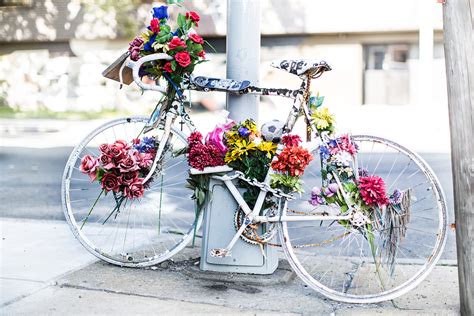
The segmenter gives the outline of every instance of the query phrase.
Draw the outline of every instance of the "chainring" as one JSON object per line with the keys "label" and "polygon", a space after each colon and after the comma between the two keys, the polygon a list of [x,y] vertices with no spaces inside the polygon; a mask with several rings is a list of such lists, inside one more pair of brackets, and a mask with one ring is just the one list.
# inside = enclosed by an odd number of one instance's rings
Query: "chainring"
{"label": "chainring", "polygon": [[[275,235],[277,231],[276,227],[277,227],[276,223],[266,223],[265,225],[262,223],[253,223],[249,224],[247,228],[243,232],[240,236],[241,239],[246,242],[253,245],[264,244],[270,241]],[[246,215],[243,210],[239,207],[234,214],[234,226],[237,232],[239,230],[243,223]],[[265,210],[264,215],[273,215],[277,211],[273,208],[268,208],[270,209]]]}

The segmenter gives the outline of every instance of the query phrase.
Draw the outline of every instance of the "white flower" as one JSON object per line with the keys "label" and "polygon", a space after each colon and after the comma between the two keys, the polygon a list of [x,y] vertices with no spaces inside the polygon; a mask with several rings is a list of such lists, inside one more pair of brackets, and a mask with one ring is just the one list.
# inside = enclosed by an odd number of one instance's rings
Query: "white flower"
{"label": "white flower", "polygon": [[344,166],[348,166],[351,164],[352,160],[352,155],[349,153],[345,151],[340,151],[339,153],[335,155],[335,158],[337,162]]}

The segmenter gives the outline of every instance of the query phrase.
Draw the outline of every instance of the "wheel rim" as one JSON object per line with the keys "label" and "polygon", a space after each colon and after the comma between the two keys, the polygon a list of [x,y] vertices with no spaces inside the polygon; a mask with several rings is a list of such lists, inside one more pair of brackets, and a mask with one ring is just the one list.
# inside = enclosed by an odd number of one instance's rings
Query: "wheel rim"
{"label": "wheel rim", "polygon": [[[162,170],[150,184],[142,198],[125,203],[117,217],[113,216],[105,220],[115,204],[111,194],[99,196],[101,190],[99,182],[90,183],[88,176],[79,172],[80,159],[86,154],[97,156],[100,143],[111,143],[118,139],[125,139],[129,141],[139,135],[147,119],[142,117],[119,119],[105,124],[88,135],[73,151],[68,161],[63,177],[62,196],[64,213],[76,238],[92,253],[99,258],[108,262],[122,266],[138,267],[149,266],[166,260],[179,251],[196,236],[194,226],[199,227],[203,215],[195,219],[194,202],[190,197],[192,191],[184,189],[188,170],[185,155],[174,157],[171,153],[186,146],[186,137],[179,131],[172,129],[170,149],[165,155]],[[97,202],[89,216],[88,215],[96,199]]]}
{"label": "wheel rim", "polygon": [[[385,180],[388,193],[396,186],[400,189],[405,189],[404,185],[413,187],[418,200],[412,203],[412,219],[408,226],[406,237],[397,248],[395,271],[391,277],[388,271],[389,263],[384,265],[381,259],[378,265],[380,268],[376,269],[372,255],[368,255],[368,243],[363,243],[363,237],[354,233],[341,237],[348,230],[335,222],[332,227],[325,227],[329,223],[312,222],[280,223],[280,236],[284,243],[284,249],[292,266],[305,283],[332,299],[352,303],[372,303],[392,299],[407,292],[420,283],[432,269],[441,255],[446,236],[446,208],[443,194],[435,175],[422,159],[405,148],[384,139],[368,136],[353,136],[354,141],[360,145],[359,160],[360,164]],[[313,184],[319,182],[321,177],[315,170],[319,169],[319,162],[315,162],[312,169],[306,169],[304,177],[306,193],[302,200],[307,199]],[[289,204],[288,210],[295,209],[303,205],[302,212],[312,212],[300,200]],[[382,238],[375,243],[380,245],[380,257],[383,258]],[[340,237],[325,245],[318,245],[334,237]],[[308,245],[315,246],[295,250],[295,246]],[[316,150],[315,161],[320,160]],[[423,194],[428,187],[427,194]]]}

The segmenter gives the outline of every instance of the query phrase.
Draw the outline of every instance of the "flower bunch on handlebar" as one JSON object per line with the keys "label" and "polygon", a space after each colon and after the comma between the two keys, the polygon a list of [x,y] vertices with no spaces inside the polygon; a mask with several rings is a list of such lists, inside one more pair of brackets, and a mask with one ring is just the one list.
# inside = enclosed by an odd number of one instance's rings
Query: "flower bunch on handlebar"
{"label": "flower bunch on handlebar", "polygon": [[154,7],[152,13],[152,18],[146,31],[132,41],[129,45],[130,58],[135,61],[144,56],[155,53],[164,53],[169,55],[174,58],[171,60],[162,60],[146,63],[140,73],[142,75],[147,75],[152,77],[156,80],[163,77],[169,81],[171,80],[178,86],[184,75],[192,73],[195,66],[205,60],[205,51],[203,48],[204,41],[202,37],[198,35],[195,29],[199,25],[200,17],[196,12],[190,11],[184,14],[178,13],[176,25],[173,31],[170,24],[168,10],[168,6]]}

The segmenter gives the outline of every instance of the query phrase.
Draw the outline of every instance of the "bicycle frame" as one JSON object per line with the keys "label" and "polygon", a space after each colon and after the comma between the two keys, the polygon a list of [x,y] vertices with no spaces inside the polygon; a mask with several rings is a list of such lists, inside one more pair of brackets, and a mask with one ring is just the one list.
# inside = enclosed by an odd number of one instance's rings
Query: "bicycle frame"
{"label": "bicycle frame", "polygon": [[[267,191],[261,189],[253,209],[250,208],[232,181],[235,177],[223,176],[213,176],[213,178],[223,182],[246,215],[243,223],[226,248],[217,251],[216,256],[224,256],[229,255],[230,251],[247,226],[253,222],[264,223],[277,222],[310,221],[327,221],[350,220],[352,217],[351,207],[345,215],[334,216],[324,215],[311,215],[289,216],[278,215],[272,216],[259,216],[262,207],[266,197]],[[247,94],[271,96],[279,96],[289,98],[294,100],[293,104],[284,126],[284,132],[288,133],[292,131],[301,113],[305,116],[305,118],[309,123],[310,119],[308,104],[309,92],[310,76],[299,76],[302,80],[301,86],[297,90],[270,88],[263,88],[254,86],[250,86],[241,91],[237,91],[238,94]],[[155,159],[149,173],[142,182],[146,183],[154,173],[168,141],[170,136],[171,127],[178,116],[191,132],[196,130],[193,122],[182,106],[185,97],[179,96],[172,101],[171,106],[165,113],[160,113],[159,121],[159,125],[163,126],[164,133],[160,140]],[[134,80],[143,90],[153,90],[165,92],[162,87],[155,87],[151,85],[143,83],[138,77],[138,70],[143,63],[153,59],[150,54],[150,58],[145,57],[135,63],[129,61],[128,66],[133,69]],[[193,90],[202,91],[204,90],[193,83],[192,78],[185,78],[181,88],[184,90]],[[263,183],[269,187],[271,176],[274,172],[270,167]],[[285,146],[281,143],[279,143],[273,159],[279,155]],[[205,89],[206,93],[217,89]],[[336,175],[334,175],[339,185],[341,185]]]}

